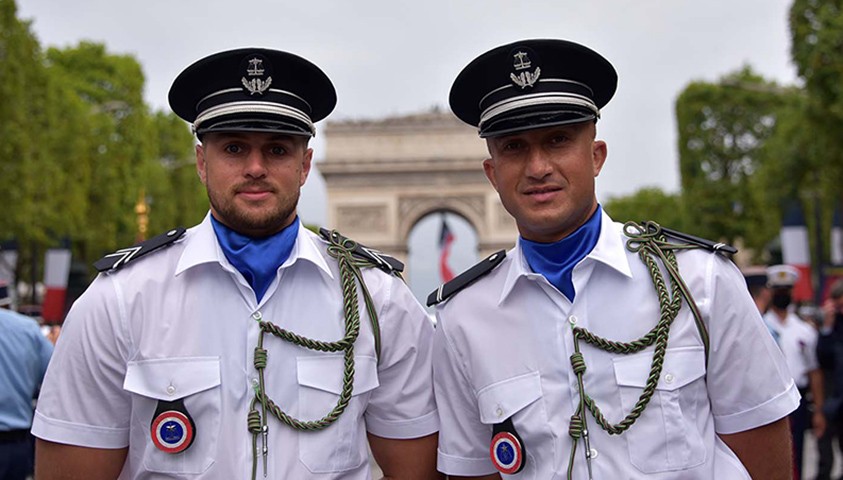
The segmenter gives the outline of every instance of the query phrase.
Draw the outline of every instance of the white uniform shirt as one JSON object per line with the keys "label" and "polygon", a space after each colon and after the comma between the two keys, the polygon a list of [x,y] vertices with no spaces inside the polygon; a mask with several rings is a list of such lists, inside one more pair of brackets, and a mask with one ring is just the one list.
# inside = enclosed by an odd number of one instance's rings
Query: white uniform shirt
{"label": "white uniform shirt", "polygon": [[[135,261],[115,273],[100,275],[72,308],[46,376],[33,427],[35,436],[55,442],[98,448],[130,448],[120,479],[161,478],[248,479],[252,468],[252,435],[247,428],[247,417],[258,376],[252,360],[259,335],[258,316],[293,332],[316,340],[335,341],[344,337],[343,304],[337,262],[326,254],[326,243],[304,228],[300,228],[293,251],[259,304],[246,280],[227,262],[207,217],[175,244]],[[433,326],[402,280],[370,267],[362,272],[379,314],[382,343],[380,361],[376,359],[373,332],[362,297],[358,294],[361,330],[354,349],[355,363],[353,397],[338,421],[322,431],[299,433],[269,414],[268,478],[370,479],[366,432],[391,439],[416,438],[437,432],[438,420],[432,395],[431,350]],[[343,353],[324,353],[299,347],[268,334],[263,338],[269,361],[264,373],[266,392],[283,411],[302,420],[319,420],[335,407],[342,387]],[[182,398],[196,425],[194,444],[179,455],[160,452],[151,441],[150,428],[157,401]],[[260,459],[257,474],[263,479]]]}
{"label": "white uniform shirt", "polygon": [[764,319],[782,351],[790,372],[799,388],[806,388],[810,385],[808,373],[819,368],[816,350],[818,339],[818,331],[793,313],[789,311],[783,323],[779,318],[776,313],[771,310],[765,314]]}
{"label": "white uniform shirt", "polygon": [[[434,382],[440,421],[438,468],[452,475],[479,476],[496,472],[489,455],[493,425],[510,417],[526,448],[526,466],[512,478],[537,479],[565,478],[572,444],[568,426],[579,402],[577,383],[569,358],[574,351],[572,323],[613,341],[636,341],[657,324],[660,306],[648,269],[635,253],[627,252],[620,226],[604,214],[598,244],[572,272],[576,295],[573,305],[540,275],[531,272],[518,246],[492,271],[439,306],[434,351]],[[609,436],[587,411],[586,418],[592,451],[593,479],[672,478],[718,480],[750,478],[738,459],[717,436],[752,429],[784,417],[798,405],[799,396],[780,353],[746,290],[744,279],[730,261],[702,249],[677,252],[681,272],[700,309],[711,338],[708,367],[701,339],[689,309],[685,304],[671,327],[667,351],[658,387],[644,412],[631,428],[619,436]],[[621,421],[631,410],[642,392],[650,371],[654,347],[629,355],[607,353],[581,341],[580,346],[587,368],[584,374],[585,390],[613,425]],[[579,442],[574,463],[574,479],[588,479],[583,443]]]}

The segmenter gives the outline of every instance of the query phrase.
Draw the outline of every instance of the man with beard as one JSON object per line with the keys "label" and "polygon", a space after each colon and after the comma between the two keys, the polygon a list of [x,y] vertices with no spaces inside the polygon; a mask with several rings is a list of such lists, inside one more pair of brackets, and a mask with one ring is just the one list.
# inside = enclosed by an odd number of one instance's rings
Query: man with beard
{"label": "man with beard", "polygon": [[[816,329],[793,312],[791,304],[793,288],[799,277],[799,272],[795,267],[788,265],[776,265],[768,268],[768,285],[772,291],[770,306],[763,319],[773,335],[783,354],[791,374],[802,396],[799,407],[789,415],[793,440],[794,460],[794,468],[798,479],[802,468],[804,436],[807,429],[811,427],[816,438],[823,438],[826,421],[823,413],[824,393],[823,376],[817,358],[818,333]],[[812,402],[813,408],[808,408]]]}
{"label": "man with beard", "polygon": [[400,277],[401,263],[324,229],[319,236],[302,227],[296,213],[300,190],[310,171],[313,153],[307,142],[315,133],[314,123],[326,117],[337,102],[333,84],[317,66],[294,54],[268,49],[248,48],[217,53],[193,63],[176,78],[169,93],[170,106],[191,125],[200,143],[196,147],[196,167],[210,200],[210,211],[202,223],[188,230],[176,229],[103,258],[94,265],[102,272],[71,310],[46,379],[33,428],[38,440],[36,474],[40,480],[73,478],[120,479],[155,478],[227,479],[264,478],[367,479],[371,477],[367,443],[387,478],[420,479],[438,478],[435,468],[437,417],[433,400],[430,369],[433,326]]}
{"label": "man with beard", "polygon": [[561,40],[535,38],[497,47],[472,60],[456,78],[450,92],[450,107],[460,119],[477,127],[490,152],[483,170],[521,234],[513,250],[497,252],[432,293],[427,303],[439,303],[434,348],[434,389],[441,421],[438,468],[455,479],[467,477],[537,479],[749,479],[781,480],[789,478],[790,454],[786,415],[798,405],[798,393],[735,265],[722,254],[735,253],[731,247],[672,231],[652,222],[617,224],[603,211],[596,198],[595,181],[607,158],[607,143],[595,138],[598,117],[617,89],[616,70],[604,57],[583,45]]}

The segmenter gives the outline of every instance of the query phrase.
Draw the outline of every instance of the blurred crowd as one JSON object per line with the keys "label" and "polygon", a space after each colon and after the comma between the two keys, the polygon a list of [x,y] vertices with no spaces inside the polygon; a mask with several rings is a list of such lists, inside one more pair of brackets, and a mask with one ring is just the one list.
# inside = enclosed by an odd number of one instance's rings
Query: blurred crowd
{"label": "blurred crowd", "polygon": [[802,470],[808,470],[803,461],[805,433],[816,437],[818,448],[817,480],[830,480],[834,464],[834,443],[843,451],[843,416],[840,411],[843,404],[843,279],[836,280],[829,289],[827,297],[821,305],[797,304],[793,298],[793,291],[801,273],[797,269],[786,264],[767,267],[751,267],[744,270],[747,285],[767,328],[782,352],[802,398],[799,408],[790,415],[794,452],[794,479],[803,480]]}

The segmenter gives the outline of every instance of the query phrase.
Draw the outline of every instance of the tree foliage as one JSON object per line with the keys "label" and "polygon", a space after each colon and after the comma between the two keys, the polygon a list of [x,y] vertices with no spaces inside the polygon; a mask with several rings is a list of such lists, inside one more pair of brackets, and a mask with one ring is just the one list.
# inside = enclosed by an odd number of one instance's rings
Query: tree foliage
{"label": "tree foliage", "polygon": [[67,48],[42,50],[27,21],[18,20],[15,0],[0,0],[0,139],[0,205],[7,207],[0,219],[0,240],[16,239],[21,250],[18,272],[29,272],[39,264],[45,249],[69,241],[76,260],[89,264],[105,253],[135,243],[138,232],[135,204],[143,191],[151,205],[148,231],[153,235],[177,225],[195,224],[207,209],[207,200],[193,166],[193,139],[184,122],[174,115],[150,111],[143,99],[144,76],[140,65],[132,56],[109,53],[103,44],[84,42]]}
{"label": "tree foliage", "polygon": [[641,189],[629,196],[611,198],[603,204],[604,209],[614,220],[619,222],[634,221],[638,222],[645,221],[654,221],[668,228],[680,230],[686,230],[685,219],[682,213],[681,204],[682,200],[681,195],[667,193],[658,188],[649,187]]}
{"label": "tree foliage", "polygon": [[739,238],[752,247],[762,247],[777,233],[770,229],[763,211],[769,207],[753,188],[753,178],[764,166],[760,153],[769,139],[775,134],[783,118],[794,115],[801,94],[795,89],[782,88],[758,76],[747,66],[739,71],[724,77],[717,83],[693,82],[679,95],[676,105],[682,193],[688,225],[691,232],[704,237],[734,242]]}
{"label": "tree foliage", "polygon": [[[791,51],[793,61],[803,82],[806,95],[801,124],[793,126],[793,136],[798,139],[801,147],[798,158],[792,160],[796,167],[804,171],[799,198],[806,204],[813,205],[817,211],[816,220],[809,214],[809,228],[817,229],[813,222],[820,221],[819,229],[826,239],[834,208],[843,204],[843,0],[794,0],[790,11]],[[828,258],[828,249],[823,249],[815,260],[825,262]]]}

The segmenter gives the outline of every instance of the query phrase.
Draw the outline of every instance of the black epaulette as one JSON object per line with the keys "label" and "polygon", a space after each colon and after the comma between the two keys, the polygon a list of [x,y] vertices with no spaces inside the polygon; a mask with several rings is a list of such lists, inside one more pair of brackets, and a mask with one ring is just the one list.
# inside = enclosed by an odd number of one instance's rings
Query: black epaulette
{"label": "black epaulette", "polygon": [[156,250],[171,244],[183,236],[186,231],[184,227],[178,227],[167,232],[136,244],[131,247],[120,249],[113,253],[105,255],[104,257],[96,261],[93,265],[99,272],[114,271],[124,266],[128,263]]}
{"label": "black epaulette", "polygon": [[[389,274],[400,274],[404,269],[404,264],[400,261],[377,250],[367,247],[352,240],[355,246],[352,250],[352,254],[360,258],[370,261],[378,268]],[[320,234],[327,242],[342,243],[350,240],[337,232],[323,228],[319,229]]]}
{"label": "black epaulette", "polygon": [[500,250],[481,261],[448,282],[442,285],[436,290],[430,293],[427,299],[427,306],[432,306],[442,302],[459,291],[468,286],[486,274],[490,272],[503,261],[506,255],[506,250]]}
{"label": "black epaulette", "polygon": [[[663,227],[661,227],[661,230],[666,236],[704,248],[712,252],[733,255],[737,253],[738,251],[735,247],[721,242],[715,242],[688,234],[680,232]],[[651,224],[648,224],[652,233],[656,227]]]}

